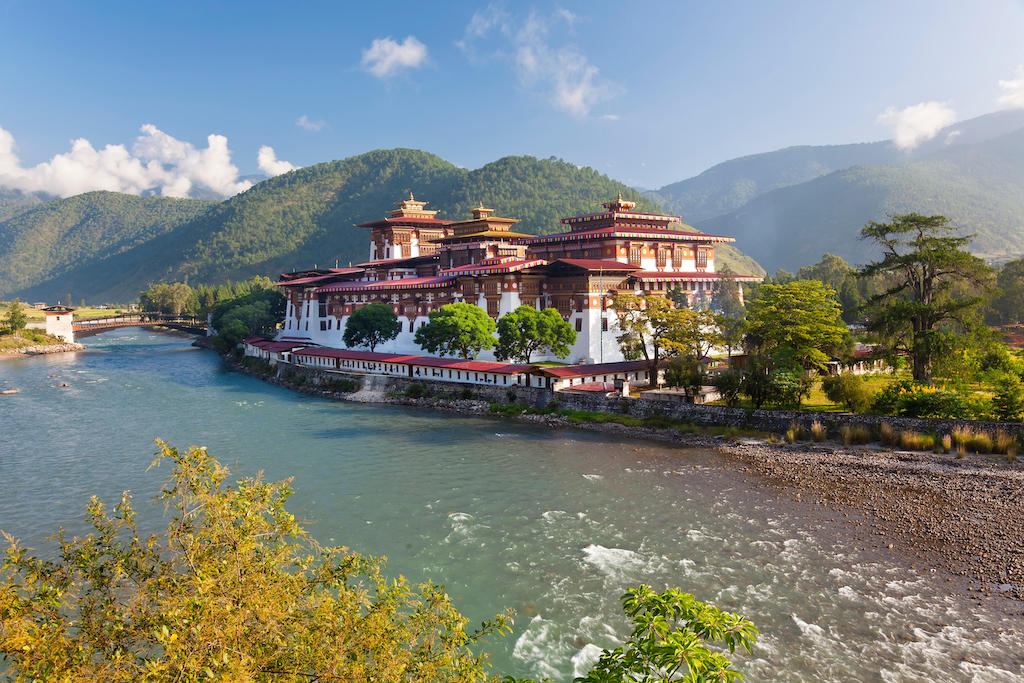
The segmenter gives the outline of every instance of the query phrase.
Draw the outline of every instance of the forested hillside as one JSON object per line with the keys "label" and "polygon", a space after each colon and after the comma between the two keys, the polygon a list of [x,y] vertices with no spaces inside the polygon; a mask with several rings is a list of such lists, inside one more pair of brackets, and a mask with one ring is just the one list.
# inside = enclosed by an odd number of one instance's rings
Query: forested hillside
{"label": "forested hillside", "polygon": [[943,214],[966,233],[977,235],[970,249],[987,260],[1001,261],[1024,254],[1024,128],[1013,133],[979,143],[953,146],[910,163],[891,166],[859,166],[762,195],[734,212],[697,223],[702,230],[735,236],[746,252],[771,271],[780,268],[794,270],[817,260],[824,252],[836,253],[852,263],[862,263],[874,257],[871,245],[858,239],[859,230],[868,220],[884,220],[889,214],[913,211],[928,214]]}
{"label": "forested hillside", "polygon": [[[56,277],[45,277],[45,268],[62,254],[62,249],[54,249],[50,258],[35,258],[29,269],[0,271],[0,292],[35,299],[53,298],[66,292],[100,301],[132,300],[150,284],[163,281],[217,283],[312,266],[363,261],[368,258],[369,232],[353,225],[378,219],[411,191],[447,219],[467,218],[469,209],[482,201],[502,215],[522,219],[516,230],[535,234],[560,231],[559,217],[601,210],[600,204],[621,193],[649,211],[661,208],[627,187],[593,170],[558,160],[509,156],[474,170],[461,169],[432,154],[410,149],[379,150],[342,160],[310,166],[261,182],[250,190],[219,203],[199,203],[205,209],[182,221],[173,215],[161,229],[122,248],[111,248],[88,257],[80,246],[61,268],[49,266]],[[119,233],[117,206],[105,211],[98,206],[89,225]],[[737,272],[761,272],[755,264],[728,246],[720,254]],[[22,240],[7,251],[15,257],[25,251],[51,254]],[[28,224],[46,207],[41,207],[7,223]],[[63,203],[81,199],[76,197],[47,204],[47,211],[66,212]],[[0,224],[0,235],[7,234],[9,224]],[[93,235],[93,242],[102,242],[99,229]],[[45,219],[41,225],[64,224]],[[54,240],[42,239],[40,244],[54,245]],[[158,203],[172,200],[146,198]]]}
{"label": "forested hillside", "polygon": [[208,211],[215,203],[201,200],[135,196],[108,192],[91,192],[64,199],[53,200],[39,205],[0,224],[0,292],[7,293],[25,288],[46,279],[59,277],[87,263],[108,258],[148,242],[158,235],[166,233]]}
{"label": "forested hillside", "polygon": [[51,198],[37,193],[26,193],[16,190],[11,190],[0,187],[0,222],[5,221],[11,218],[27,211]]}

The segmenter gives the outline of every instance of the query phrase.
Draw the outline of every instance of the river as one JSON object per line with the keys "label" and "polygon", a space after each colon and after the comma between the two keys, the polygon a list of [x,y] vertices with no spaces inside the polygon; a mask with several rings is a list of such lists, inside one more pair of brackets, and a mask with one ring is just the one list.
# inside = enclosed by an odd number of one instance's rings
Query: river
{"label": "river", "polygon": [[[677,586],[723,608],[745,613],[762,631],[755,653],[734,658],[750,681],[1006,681],[1024,678],[1024,625],[994,603],[979,604],[949,595],[949,578],[930,570],[912,568],[896,554],[873,552],[841,516],[802,503],[735,472],[714,452],[535,427],[515,422],[451,415],[394,406],[347,404],[299,395],[228,370],[214,353],[193,348],[187,338],[130,328],[88,338],[85,352],[0,361],[0,388],[19,387],[20,394],[0,397],[0,527],[36,548],[57,526],[83,531],[83,507],[91,494],[113,501],[123,489],[132,490],[140,504],[152,497],[166,471],[147,471],[157,436],[179,446],[202,444],[241,475],[264,471],[269,479],[295,477],[292,504],[320,541],[388,557],[389,572],[444,583],[459,609],[476,623],[510,606],[518,612],[514,634],[488,642],[496,672],[566,681],[586,670],[601,647],[612,646],[627,630],[617,600],[626,587],[640,583]],[[143,523],[154,527],[158,513],[154,506],[144,509]]]}

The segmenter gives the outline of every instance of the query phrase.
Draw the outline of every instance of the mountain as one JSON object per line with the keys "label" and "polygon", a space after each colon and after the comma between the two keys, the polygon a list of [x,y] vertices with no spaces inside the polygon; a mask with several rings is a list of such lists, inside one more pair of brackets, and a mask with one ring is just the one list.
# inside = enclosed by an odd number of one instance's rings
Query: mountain
{"label": "mountain", "polygon": [[898,165],[922,159],[950,148],[979,143],[1002,136],[1024,127],[1024,110],[1011,110],[993,113],[957,123],[942,130],[932,139],[909,151],[901,151],[889,141],[831,146],[797,146],[771,152],[746,156],[721,163],[692,178],[645,193],[647,197],[691,222],[698,222],[733,211],[762,195],[777,189],[797,185],[834,172],[862,165]]}
{"label": "mountain", "polygon": [[[642,210],[661,211],[655,203],[597,171],[552,158],[506,157],[474,170],[462,169],[432,154],[410,149],[376,150],[347,159],[314,165],[263,181],[245,192],[219,203],[95,193],[47,203],[0,225],[0,265],[0,294],[50,300],[70,292],[97,301],[129,301],[153,282],[181,280],[216,283],[317,265],[366,261],[368,257],[369,232],[353,225],[378,219],[410,191],[447,219],[462,219],[481,201],[500,214],[520,219],[517,231],[541,234],[563,230],[557,218],[600,210],[600,204],[619,194],[638,201]],[[738,272],[762,272],[758,265],[728,245],[719,258]],[[146,222],[138,213],[140,206],[150,206],[152,215],[164,211],[164,219]]]}
{"label": "mountain", "polygon": [[[60,278],[80,267],[97,259],[106,259],[134,248],[210,210],[217,203],[198,200],[135,196],[102,191],[98,191],[42,203],[0,224],[0,291],[8,292],[20,290],[46,279]],[[56,292],[48,292],[48,298],[56,298]],[[59,295],[63,297],[68,292],[66,287]],[[88,294],[71,287],[79,295]]]}
{"label": "mountain", "polygon": [[746,252],[771,271],[782,267],[791,271],[818,260],[826,252],[836,253],[852,263],[863,263],[878,256],[871,244],[858,240],[860,228],[870,220],[884,221],[889,214],[911,212],[945,215],[966,234],[976,235],[969,248],[980,257],[996,261],[1024,255],[1024,126],[1009,134],[970,144],[958,144],[916,156],[917,160],[897,165],[858,165],[805,182],[762,194],[738,209],[724,215],[696,222],[701,230],[735,236]]}
{"label": "mountain", "polygon": [[27,193],[16,190],[11,190],[0,187],[0,222],[5,221],[29,210],[33,207],[53,198],[42,193]]}

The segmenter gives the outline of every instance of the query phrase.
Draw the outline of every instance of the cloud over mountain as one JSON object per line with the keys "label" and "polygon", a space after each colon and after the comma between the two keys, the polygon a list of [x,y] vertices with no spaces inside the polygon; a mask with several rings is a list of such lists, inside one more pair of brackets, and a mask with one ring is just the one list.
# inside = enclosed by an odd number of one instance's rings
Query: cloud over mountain
{"label": "cloud over mountain", "polygon": [[[98,149],[86,138],[72,140],[70,150],[33,166],[24,166],[17,155],[14,135],[0,127],[0,187],[28,192],[41,192],[66,197],[94,190],[105,190],[130,194],[157,194],[173,197],[188,197],[199,191],[211,192],[226,198],[250,188],[251,182],[239,179],[239,169],[231,162],[231,153],[226,136],[215,134],[207,135],[207,147],[201,148],[169,135],[152,124],[144,124],[130,151],[124,144],[110,144]],[[264,164],[269,164],[280,173],[295,168],[287,162],[277,160],[271,147],[263,147],[259,152],[260,168],[269,173]]]}
{"label": "cloud over mountain", "polygon": [[917,104],[898,110],[893,107],[888,108],[878,117],[877,121],[891,130],[894,144],[899,148],[905,150],[912,149],[922,143],[933,138],[944,128],[956,122],[956,112],[946,103],[931,101]]}
{"label": "cloud over mountain", "polygon": [[1013,109],[1024,108],[1024,64],[1017,68],[1016,78],[1005,80],[999,80],[998,85],[1003,93],[998,99],[998,104],[1004,108]]}

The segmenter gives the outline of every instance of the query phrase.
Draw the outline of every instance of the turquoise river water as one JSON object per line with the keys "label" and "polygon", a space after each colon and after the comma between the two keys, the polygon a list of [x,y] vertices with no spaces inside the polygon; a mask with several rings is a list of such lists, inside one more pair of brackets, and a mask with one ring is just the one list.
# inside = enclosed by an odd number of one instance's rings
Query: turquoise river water
{"label": "turquoise river water", "polygon": [[[295,478],[292,505],[321,541],[389,557],[389,571],[445,584],[460,610],[476,622],[509,606],[518,611],[514,634],[488,643],[497,672],[569,681],[627,630],[617,600],[626,587],[640,583],[675,586],[753,619],[763,634],[753,655],[736,656],[738,666],[752,681],[1007,681],[1024,679],[1024,628],[1008,612],[948,595],[949,583],[938,572],[910,569],[898,556],[868,551],[846,523],[741,477],[713,452],[540,428],[509,421],[451,415],[391,406],[350,404],[301,396],[228,370],[214,353],[192,348],[188,339],[131,328],[86,339],[87,352],[0,361],[0,388],[19,387],[20,394],[0,397],[0,527],[36,547],[58,526],[82,531],[82,509],[92,493],[113,501],[121,490],[132,489],[140,505],[151,498],[167,471],[146,471],[157,436],[180,446],[200,443],[239,473]],[[158,512],[150,511],[143,522],[155,528]]]}

